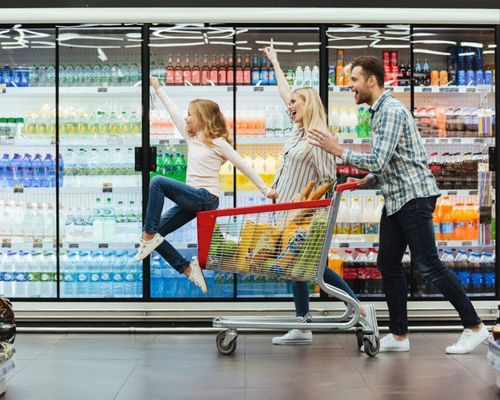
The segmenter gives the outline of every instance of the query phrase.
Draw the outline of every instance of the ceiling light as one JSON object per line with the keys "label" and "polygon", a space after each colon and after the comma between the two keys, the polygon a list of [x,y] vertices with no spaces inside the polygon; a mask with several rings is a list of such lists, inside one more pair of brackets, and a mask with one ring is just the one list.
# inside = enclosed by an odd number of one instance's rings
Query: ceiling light
{"label": "ceiling light", "polygon": [[248,29],[242,29],[240,30],[236,30],[235,35],[238,35],[239,34],[248,32]]}
{"label": "ceiling light", "polygon": [[460,45],[464,47],[470,47],[479,48],[483,48],[483,44],[482,43],[474,42],[461,42]]}
{"label": "ceiling light", "polygon": [[321,50],[318,48],[312,48],[310,49],[298,49],[294,50],[295,53],[299,53],[312,52],[318,52]]}
{"label": "ceiling light", "polygon": [[150,43],[149,46],[152,47],[176,47],[195,46],[204,45],[206,44],[203,40],[203,42],[182,43],[160,43],[154,44]]}
{"label": "ceiling light", "polygon": [[88,48],[113,48],[118,49],[123,47],[121,46],[106,46],[88,45],[82,45],[71,43],[60,43],[59,46],[66,47]]}
{"label": "ceiling light", "polygon": [[453,41],[439,40],[416,40],[411,43],[418,44],[440,44],[457,45],[457,42]]}
{"label": "ceiling light", "polygon": [[467,56],[474,56],[475,53],[473,52],[461,52],[463,53],[459,53],[456,55],[464,57]]}
{"label": "ceiling light", "polygon": [[216,44],[221,45],[228,45],[233,46],[234,44],[233,42],[229,42],[215,41],[210,41],[209,44],[214,45]]}
{"label": "ceiling light", "polygon": [[387,35],[408,35],[410,33],[409,30],[405,30],[403,31],[384,31],[383,33]]}
{"label": "ceiling light", "polygon": [[347,40],[354,40],[359,41],[363,40],[368,41],[373,41],[373,38],[370,38],[366,36],[358,36],[340,37],[335,37],[335,36],[328,39],[328,42],[338,41]]}
{"label": "ceiling light", "polygon": [[439,55],[450,56],[451,54],[447,52],[443,52],[426,49],[413,49],[413,53],[419,53],[430,54]]}
{"label": "ceiling light", "polygon": [[251,51],[252,49],[252,47],[243,47],[237,46],[236,49],[239,50],[246,50]]}
{"label": "ceiling light", "polygon": [[495,50],[486,50],[482,52],[484,53],[482,54],[495,54]]}
{"label": "ceiling light", "polygon": [[[282,42],[274,41],[274,40],[272,41],[274,45],[291,46],[295,45],[294,44],[294,42]],[[255,43],[258,44],[262,44],[266,45],[266,46],[271,44],[271,41],[264,41],[256,40]]]}
{"label": "ceiling light", "polygon": [[128,32],[130,33],[126,33],[126,37],[131,39],[135,39],[142,38],[142,34],[138,32]]}
{"label": "ceiling light", "polygon": [[488,48],[497,48],[497,45],[495,44],[490,44],[489,43]]}
{"label": "ceiling light", "polygon": [[326,48],[335,49],[352,49],[367,48],[370,46],[366,45],[359,45],[341,46],[335,46],[331,45],[333,46],[326,46]]}
{"label": "ceiling light", "polygon": [[371,44],[370,47],[375,48],[390,48],[388,49],[394,48],[405,49],[410,48],[410,45],[404,45],[386,44],[382,44],[374,43],[376,44]]}
{"label": "ceiling light", "polygon": [[413,33],[412,37],[423,37],[436,36],[436,34],[435,33],[425,32],[420,32],[416,33]]}
{"label": "ceiling light", "polygon": [[297,46],[314,46],[318,45],[317,46],[321,45],[321,42],[299,42],[298,41]]}
{"label": "ceiling light", "polygon": [[106,55],[102,49],[100,48],[97,49],[98,55],[99,56],[97,56],[100,60],[104,62],[108,60],[107,56]]}
{"label": "ceiling light", "polygon": [[246,44],[249,42],[245,40],[240,40],[242,41],[237,41],[234,43],[239,44]]}

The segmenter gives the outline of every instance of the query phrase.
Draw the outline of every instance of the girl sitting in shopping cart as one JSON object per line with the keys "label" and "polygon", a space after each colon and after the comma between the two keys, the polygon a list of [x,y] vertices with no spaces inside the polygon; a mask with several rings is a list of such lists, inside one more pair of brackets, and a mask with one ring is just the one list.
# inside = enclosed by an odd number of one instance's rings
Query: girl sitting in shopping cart
{"label": "girl sitting in shopping cart", "polygon": [[[335,157],[308,143],[306,134],[310,129],[320,127],[324,131],[329,131],[323,104],[317,91],[310,87],[302,87],[292,91],[289,86],[279,63],[276,51],[271,40],[270,46],[265,48],[264,53],[274,67],[280,95],[288,109],[294,128],[284,147],[284,154],[273,184],[280,196],[280,202],[288,202],[296,200],[295,196],[300,193],[309,181],[313,180],[319,183],[330,182],[335,184],[336,176]],[[309,292],[307,282],[295,281],[292,286],[293,296],[297,316],[307,320],[309,312]],[[273,338],[273,344],[306,344],[312,342],[312,331],[294,329],[282,336]],[[324,276],[325,282],[342,290],[352,297],[356,298],[352,290],[343,279],[330,268],[326,268]],[[378,336],[378,328],[374,306],[370,304],[364,306],[360,304],[360,313],[371,326],[376,336]]]}
{"label": "girl sitting in shopping cart", "polygon": [[[219,108],[218,104],[210,100],[198,99],[191,101],[188,108],[187,116],[183,119],[176,105],[160,87],[159,79],[151,78],[151,83],[177,128],[187,142],[188,150],[186,184],[161,176],[154,177],[150,183],[147,209],[140,246],[135,260],[142,260],[155,250],[177,271],[186,275],[192,283],[201,288],[204,293],[208,291],[205,279],[197,259],[187,260],[163,237],[194,219],[198,211],[214,210],[218,208],[220,195],[219,180],[221,166],[228,160],[254,183],[265,197],[275,199],[279,196],[274,189],[268,187],[232,147],[225,119]],[[165,197],[177,204],[162,215]]]}

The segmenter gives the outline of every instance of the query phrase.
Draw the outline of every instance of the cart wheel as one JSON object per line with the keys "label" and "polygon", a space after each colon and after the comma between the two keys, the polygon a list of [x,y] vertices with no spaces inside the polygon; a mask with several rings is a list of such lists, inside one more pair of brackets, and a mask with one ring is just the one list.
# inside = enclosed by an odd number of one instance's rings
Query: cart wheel
{"label": "cart wheel", "polygon": [[355,331],[356,336],[358,349],[359,349],[363,346],[363,342],[364,336],[363,329],[359,328]]}
{"label": "cart wheel", "polygon": [[235,337],[229,344],[225,345],[224,345],[223,341],[224,342],[226,335],[227,331],[223,331],[218,334],[217,333],[216,341],[216,345],[219,352],[224,355],[229,355],[233,353],[236,349],[237,345],[237,340]]}
{"label": "cart wheel", "polygon": [[377,355],[380,349],[380,341],[378,337],[375,337],[374,343],[371,342],[369,338],[364,338],[364,348],[365,352],[368,356],[373,357]]}

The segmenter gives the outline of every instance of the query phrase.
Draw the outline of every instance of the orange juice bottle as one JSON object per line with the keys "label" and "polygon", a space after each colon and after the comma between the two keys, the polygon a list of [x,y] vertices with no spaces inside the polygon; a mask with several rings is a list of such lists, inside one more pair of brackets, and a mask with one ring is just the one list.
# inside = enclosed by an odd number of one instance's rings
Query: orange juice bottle
{"label": "orange juice bottle", "polygon": [[343,277],[343,261],[341,257],[339,255],[336,250],[332,249],[329,250],[328,259],[328,267],[338,274],[339,276]]}
{"label": "orange juice bottle", "polygon": [[440,202],[436,204],[435,209],[433,213],[433,223],[435,235],[435,240],[438,241],[444,240],[442,239],[441,222],[442,224],[441,215],[441,202]]}
{"label": "orange juice bottle", "polygon": [[449,196],[443,196],[443,199],[440,205],[441,211],[441,232],[442,240],[453,240],[454,232],[454,224],[452,215],[453,209],[453,205],[450,200]]}
{"label": "orange juice bottle", "polygon": [[453,210],[452,214],[454,222],[454,240],[464,240],[466,235],[466,226],[467,218],[466,211],[464,203],[456,203]]}
{"label": "orange juice bottle", "polygon": [[469,210],[468,219],[469,224],[468,227],[468,231],[470,236],[469,240],[478,240],[479,236],[479,207],[477,203],[467,203],[467,205],[470,211]]}

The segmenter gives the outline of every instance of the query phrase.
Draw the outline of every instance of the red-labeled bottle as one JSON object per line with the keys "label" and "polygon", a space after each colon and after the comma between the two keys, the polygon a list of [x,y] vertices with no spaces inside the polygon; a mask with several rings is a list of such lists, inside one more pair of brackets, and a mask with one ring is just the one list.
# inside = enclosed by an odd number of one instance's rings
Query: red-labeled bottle
{"label": "red-labeled bottle", "polygon": [[183,83],[183,70],[181,64],[181,58],[179,54],[178,54],[176,59],[176,63],[174,71],[174,84],[177,85],[182,85]]}
{"label": "red-labeled bottle", "polygon": [[251,71],[250,58],[250,54],[246,54],[245,59],[245,64],[243,70],[243,84],[246,85],[250,85],[251,83]]}
{"label": "red-labeled bottle", "polygon": [[191,71],[191,83],[194,85],[200,85],[201,81],[201,71],[199,63],[199,59],[198,54],[194,54],[194,64]]}
{"label": "red-labeled bottle", "polygon": [[165,80],[165,84],[168,85],[174,85],[175,83],[174,71],[173,64],[173,60],[171,55],[169,55],[166,67]]}
{"label": "red-labeled bottle", "polygon": [[208,83],[211,84],[217,85],[218,83],[218,65],[216,57],[216,55],[213,55],[212,63],[210,67],[210,70],[209,81],[212,81]]}
{"label": "red-labeled bottle", "polygon": [[210,76],[210,72],[208,56],[206,53],[204,56],[202,69],[201,74],[201,84],[204,85],[208,85],[209,83]]}
{"label": "red-labeled bottle", "polygon": [[186,54],[185,59],[185,61],[183,69],[183,81],[186,85],[186,83],[191,83],[192,79],[189,56],[190,55]]}
{"label": "red-labeled bottle", "polygon": [[227,81],[227,60],[224,56],[222,54],[219,60],[218,73],[218,84],[221,85],[226,85]]}

